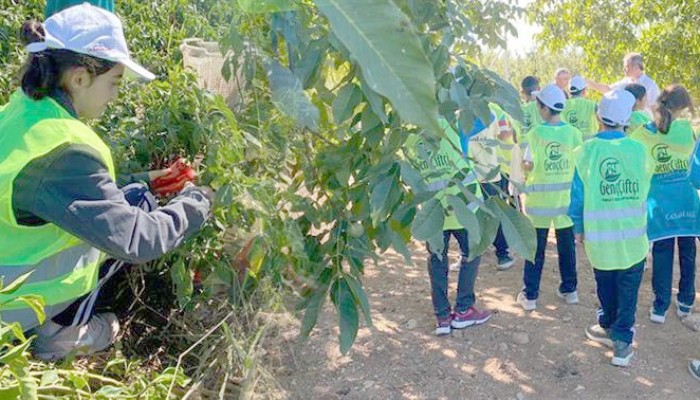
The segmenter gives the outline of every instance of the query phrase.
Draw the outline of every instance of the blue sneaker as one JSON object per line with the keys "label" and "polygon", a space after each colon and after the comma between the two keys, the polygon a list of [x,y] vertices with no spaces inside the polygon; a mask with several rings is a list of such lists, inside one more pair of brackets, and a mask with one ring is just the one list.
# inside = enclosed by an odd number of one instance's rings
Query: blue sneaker
{"label": "blue sneaker", "polygon": [[632,344],[620,341],[613,341],[613,353],[612,364],[616,366],[623,367],[628,367],[632,358],[634,354]]}
{"label": "blue sneaker", "polygon": [[510,256],[506,254],[506,255],[498,257],[497,270],[502,271],[508,270],[512,267],[514,263],[514,259]]}
{"label": "blue sneaker", "polygon": [[650,310],[650,318],[651,322],[658,324],[664,324],[666,319],[666,313],[661,313],[657,312],[653,307]]}

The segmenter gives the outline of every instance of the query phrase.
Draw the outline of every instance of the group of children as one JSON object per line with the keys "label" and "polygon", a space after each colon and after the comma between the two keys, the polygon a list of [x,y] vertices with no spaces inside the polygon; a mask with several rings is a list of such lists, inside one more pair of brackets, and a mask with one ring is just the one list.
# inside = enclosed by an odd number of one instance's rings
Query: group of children
{"label": "group of children", "polygon": [[[685,113],[693,110],[690,96],[683,86],[671,85],[660,93],[650,114],[647,109],[645,86],[633,83],[607,91],[598,103],[586,97],[589,82],[579,76],[571,77],[567,91],[552,83],[541,88],[537,78],[528,75],[522,82],[524,124],[520,124],[493,104],[493,122],[480,125],[481,132],[456,133],[445,124],[448,135],[456,142],[462,135],[464,168],[475,169],[480,160],[473,152],[483,150],[483,138],[490,136],[501,142],[497,149],[501,178],[493,182],[473,181],[463,187],[508,187],[508,181],[517,182],[513,169],[521,167],[525,177],[522,185],[510,185],[524,188],[522,208],[535,228],[538,243],[534,260],[526,260],[523,271],[523,287],[516,297],[517,303],[526,311],[536,310],[549,230],[554,226],[561,283],[555,293],[567,304],[578,304],[575,240],[581,241],[594,271],[598,301],[597,323],[586,329],[585,336],[613,349],[612,365],[627,367],[633,356],[634,327],[638,293],[650,247],[652,258],[652,284],[655,298],[649,312],[651,322],[663,324],[671,304],[674,246],[679,243],[680,279],[675,311],[679,318],[690,316],[695,296],[695,238],[700,236],[700,199],[697,192],[700,176],[700,155],[693,156],[697,138]],[[458,223],[445,229],[445,248],[451,234],[459,238],[462,259],[457,266],[460,277],[457,306],[451,310],[447,294],[447,249],[438,255],[429,249],[429,269],[433,301],[438,319],[437,335],[449,334],[450,330],[485,323],[491,314],[474,308],[473,282],[479,263],[478,256],[469,261],[468,231]],[[507,245],[502,237],[496,240],[499,263],[506,261]],[[691,373],[700,378],[700,360],[690,363]],[[454,171],[444,171],[443,178],[448,178]],[[463,275],[470,277],[468,285],[463,283]],[[464,151],[464,142],[468,142],[469,150]],[[447,146],[444,151],[457,151]],[[446,213],[456,212],[448,207]]]}

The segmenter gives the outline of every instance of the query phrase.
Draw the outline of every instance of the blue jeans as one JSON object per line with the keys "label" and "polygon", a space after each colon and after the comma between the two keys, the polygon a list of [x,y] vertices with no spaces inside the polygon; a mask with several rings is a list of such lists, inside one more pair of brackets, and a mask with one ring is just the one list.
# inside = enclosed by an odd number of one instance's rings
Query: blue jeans
{"label": "blue jeans", "polygon": [[[496,183],[482,183],[482,188],[485,200],[492,196],[501,196],[495,185],[505,193],[508,191],[508,180],[502,177],[500,181]],[[509,255],[507,242],[504,236],[500,223],[493,244],[496,250],[496,255],[498,259]]]}
{"label": "blue jeans", "polygon": [[[577,287],[576,257],[575,250],[573,227],[569,227],[555,230],[557,245],[559,268],[561,279],[561,283],[558,290],[562,293],[570,293],[576,291]],[[536,300],[539,294],[539,290],[542,272],[545,259],[545,253],[549,228],[536,228],[537,240],[537,248],[535,258],[535,262],[526,261],[523,273],[524,290],[527,300]]]}
{"label": "blue jeans", "polygon": [[607,271],[594,269],[597,295],[602,309],[598,315],[598,321],[601,327],[609,330],[612,341],[621,341],[627,343],[632,343],[634,334],[633,328],[635,321],[635,314],[637,306],[638,292],[643,276],[645,259],[627,269]]}
{"label": "blue jeans", "polygon": [[673,263],[675,242],[678,241],[680,272],[678,302],[692,307],[695,297],[695,276],[696,268],[695,264],[696,250],[695,237],[679,237],[666,239],[654,242],[652,252],[653,258],[652,285],[655,296],[655,300],[653,304],[654,312],[660,315],[664,314],[670,306],[672,287]]}
{"label": "blue jeans", "polygon": [[428,261],[428,269],[431,285],[431,295],[435,314],[438,319],[444,319],[448,318],[451,312],[451,306],[449,301],[447,292],[448,286],[448,259],[447,255],[450,236],[454,236],[457,240],[459,245],[461,256],[461,267],[459,271],[456,303],[455,310],[459,312],[463,312],[472,307],[475,302],[474,286],[477,275],[480,262],[480,256],[469,262],[467,260],[469,256],[468,233],[464,228],[460,230],[448,230],[443,232],[444,242],[444,248],[441,259],[428,247],[430,254]]}

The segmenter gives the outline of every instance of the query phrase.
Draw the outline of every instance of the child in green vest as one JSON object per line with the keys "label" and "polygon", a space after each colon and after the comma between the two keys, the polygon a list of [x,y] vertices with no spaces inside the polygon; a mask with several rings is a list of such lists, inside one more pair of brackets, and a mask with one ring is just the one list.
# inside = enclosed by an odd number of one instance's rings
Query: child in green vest
{"label": "child in green vest", "polygon": [[586,329],[585,333],[588,338],[613,349],[612,365],[628,367],[633,354],[634,327],[638,293],[642,279],[646,257],[649,247],[646,231],[646,202],[653,166],[646,156],[645,147],[623,134],[624,127],[628,124],[635,98],[627,91],[618,89],[605,94],[601,101],[597,114],[602,131],[574,151],[576,169],[571,192],[571,204],[569,212],[577,235],[581,235],[587,255],[594,269],[597,294],[601,308],[597,311],[598,323]]}
{"label": "child in green vest", "polygon": [[[12,94],[0,120],[0,210],[0,275],[9,278],[30,271],[36,271],[15,293],[0,293],[0,302],[13,307],[3,307],[2,319],[34,333],[33,352],[43,360],[57,360],[70,354],[85,355],[104,350],[116,340],[119,330],[118,318],[110,312],[96,313],[95,304],[109,304],[113,299],[100,293],[123,265],[146,263],[162,256],[201,229],[208,217],[213,198],[210,189],[189,186],[180,191],[178,196],[160,208],[146,186],[136,183],[120,188],[116,182],[116,171],[110,148],[85,122],[99,118],[117,96],[121,80],[128,75],[151,81],[155,76],[130,57],[121,22],[116,15],[87,3],[71,7],[49,17],[43,24],[28,21],[21,31],[29,55],[20,77],[21,88]],[[39,321],[32,308],[15,298],[19,295],[41,296],[44,302],[45,321]],[[145,173],[146,181],[157,176]]]}
{"label": "child in green vest", "polygon": [[590,139],[597,133],[598,127],[598,122],[595,114],[596,104],[593,100],[586,98],[587,89],[586,82],[581,76],[575,75],[570,82],[570,89],[571,97],[567,100],[565,108],[562,114],[564,121],[574,126],[581,131],[584,141]]}
{"label": "child in green vest", "polygon": [[[480,256],[474,257],[470,260],[468,232],[456,216],[450,205],[450,199],[454,198],[458,201],[468,202],[457,184],[453,182],[455,175],[461,175],[461,185],[477,196],[481,195],[477,178],[461,151],[460,137],[450,126],[446,120],[440,121],[446,135],[437,143],[438,149],[429,148],[420,135],[414,134],[408,137],[405,146],[405,155],[418,168],[425,179],[429,189],[436,192],[435,198],[440,200],[445,210],[443,229],[443,250],[439,253],[427,245],[429,254],[428,265],[431,287],[431,296],[437,323],[435,335],[440,336],[449,335],[452,329],[461,329],[485,323],[491,316],[488,311],[479,311],[474,307],[475,301],[474,287],[480,263]],[[455,306],[452,309],[448,296],[448,254],[449,240],[453,235],[457,241],[460,249],[460,265]],[[466,206],[472,210],[476,208],[476,204],[471,203]]]}
{"label": "child in green vest", "polygon": [[543,123],[542,117],[540,115],[535,101],[535,97],[533,93],[540,90],[540,84],[538,79],[533,76],[526,76],[521,83],[521,92],[523,99],[522,109],[524,121],[523,120],[522,132],[525,136],[534,127]]}
{"label": "child in green vest", "polygon": [[570,189],[574,171],[572,156],[574,149],[582,143],[582,136],[580,131],[574,127],[561,121],[560,114],[565,106],[566,98],[564,93],[557,85],[550,84],[535,94],[537,107],[544,123],[532,129],[527,135],[528,146],[522,168],[527,171],[525,210],[537,231],[537,248],[534,262],[526,261],[523,274],[524,287],[517,297],[517,301],[525,311],[530,311],[536,309],[542,270],[544,265],[547,240],[550,227],[554,225],[556,237],[561,281],[557,294],[561,298],[568,304],[578,304],[576,263],[574,237],[571,220],[567,215],[570,198]]}
{"label": "child in green vest", "polygon": [[629,135],[630,134],[639,128],[651,122],[651,119],[645,110],[646,104],[646,88],[640,84],[633,83],[625,86],[625,90],[629,91],[634,96],[636,100],[630,119],[629,125],[626,131]]}

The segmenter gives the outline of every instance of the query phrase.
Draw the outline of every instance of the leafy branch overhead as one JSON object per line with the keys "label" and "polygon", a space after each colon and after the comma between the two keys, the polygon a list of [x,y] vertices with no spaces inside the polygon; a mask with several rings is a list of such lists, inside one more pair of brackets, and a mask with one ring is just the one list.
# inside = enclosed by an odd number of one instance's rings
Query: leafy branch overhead
{"label": "leafy branch overhead", "polygon": [[[301,213],[297,219],[309,259],[289,260],[314,281],[297,308],[304,311],[301,333],[308,336],[328,296],[339,314],[341,351],[348,351],[359,328],[359,309],[369,320],[369,304],[360,283],[365,263],[392,247],[412,263],[408,242],[413,238],[441,249],[446,206],[460,213],[459,220],[475,233],[470,238],[475,257],[493,240],[499,220],[509,220],[505,234],[515,243],[514,249],[530,259],[534,253],[530,222],[496,202],[484,203],[467,190],[445,203],[435,199],[420,173],[405,156],[404,147],[410,134],[421,135],[429,146],[437,146],[442,136],[441,118],[457,129],[470,130],[475,118],[490,120],[489,102],[496,102],[516,119],[522,118],[517,90],[495,73],[475,66],[469,55],[478,51],[479,43],[502,44],[505,32],[513,26],[502,18],[518,14],[520,9],[501,2],[441,2],[374,0],[267,1],[254,8],[240,0],[246,18],[256,20],[255,30],[243,20],[234,21],[229,39],[223,45],[246,55],[244,63],[258,63],[265,71],[268,88],[253,80],[248,96],[268,99],[297,126],[288,137],[287,149],[303,149],[303,153],[287,152],[290,210]],[[467,201],[481,202],[481,209],[477,214],[467,208]],[[459,174],[455,174],[454,186],[459,186]]]}

